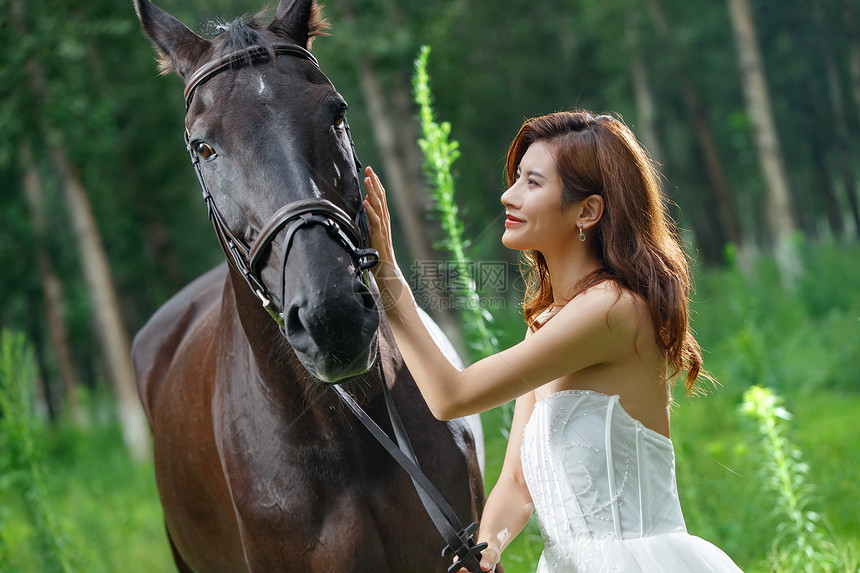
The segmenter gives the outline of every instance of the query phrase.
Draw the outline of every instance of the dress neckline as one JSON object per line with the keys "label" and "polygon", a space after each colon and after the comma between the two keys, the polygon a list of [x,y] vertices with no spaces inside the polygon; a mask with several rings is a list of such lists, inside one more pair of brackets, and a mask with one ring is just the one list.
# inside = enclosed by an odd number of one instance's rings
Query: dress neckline
{"label": "dress neckline", "polygon": [[[540,400],[536,400],[534,407],[535,410],[540,405],[561,396],[580,395],[589,395],[599,397],[609,401],[614,400],[617,408],[627,420],[650,435],[667,444],[671,447],[673,443],[670,438],[648,427],[628,413],[620,403],[620,395],[615,394],[611,395],[592,390],[578,389],[569,389],[567,390],[560,390],[552,393]],[[531,415],[529,420],[531,422]]]}

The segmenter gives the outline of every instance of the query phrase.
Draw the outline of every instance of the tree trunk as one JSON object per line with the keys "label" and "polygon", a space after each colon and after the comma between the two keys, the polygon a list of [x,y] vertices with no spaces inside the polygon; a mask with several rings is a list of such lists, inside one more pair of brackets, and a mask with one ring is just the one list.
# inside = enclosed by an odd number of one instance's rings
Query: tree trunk
{"label": "tree trunk", "polygon": [[65,394],[65,403],[74,425],[83,428],[87,423],[86,413],[78,401],[78,382],[77,369],[74,362],[65,321],[64,297],[62,285],[53,268],[45,245],[46,227],[44,211],[44,199],[42,183],[36,166],[33,161],[32,149],[27,142],[20,145],[20,157],[24,173],[23,185],[35,237],[36,259],[43,291],[44,315],[47,325],[51,349],[55,358],[57,371]]}
{"label": "tree trunk", "polygon": [[843,0],[844,14],[848,42],[849,54],[849,65],[852,91],[856,108],[857,117],[860,118],[860,31],[858,31],[858,16],[854,4],[854,0]]}
{"label": "tree trunk", "polygon": [[[847,196],[855,227],[856,236],[860,237],[860,205],[858,205],[858,192],[852,163],[847,131],[847,121],[841,101],[841,91],[833,95],[839,98],[840,114],[841,119],[837,118],[837,126],[841,132],[836,135],[845,140],[838,143],[838,151],[840,155],[840,164],[845,182]],[[849,48],[849,65],[852,90],[857,110],[857,117],[860,118],[860,36],[857,25],[857,14],[854,6],[850,0],[844,0],[844,12]],[[831,89],[835,91],[838,85],[838,77],[835,64],[835,57],[830,53],[832,63],[834,81],[831,81]],[[823,33],[822,37],[825,42],[828,37]]]}
{"label": "tree trunk", "polygon": [[[424,264],[431,265],[439,264],[438,257],[432,247],[424,216],[426,193],[421,182],[421,165],[420,152],[417,148],[417,132],[409,126],[413,120],[408,113],[399,114],[396,128],[390,110],[403,109],[403,102],[386,102],[375,71],[369,60],[363,57],[359,63],[360,83],[370,117],[375,139],[388,181],[387,187],[398,216],[397,224],[406,240],[407,246],[416,264],[402,270],[411,280],[414,272],[420,272]],[[462,357],[468,354],[456,321],[447,305],[432,305],[426,311],[433,316]],[[425,282],[431,300],[439,300],[446,294],[432,281]],[[416,152],[418,159],[416,167]]]}
{"label": "tree trunk", "polygon": [[797,228],[792,209],[792,200],[787,176],[777,134],[761,55],[758,46],[752,14],[747,0],[728,0],[731,19],[736,39],[742,85],[748,113],[753,125],[758,158],[766,188],[766,212],[769,223],[773,245],[783,284],[791,288],[802,271],[799,258],[791,239]]}
{"label": "tree trunk", "polygon": [[[710,185],[716,204],[725,240],[741,246],[742,239],[735,206],[718,152],[714,137],[707,119],[701,99],[683,63],[679,63],[676,70],[683,101],[692,121],[694,132],[699,143]],[[646,0],[646,4],[660,36],[667,49],[675,50],[668,20],[656,0]]]}
{"label": "tree trunk", "polygon": [[96,326],[116,394],[118,415],[126,445],[133,458],[138,461],[146,460],[149,455],[149,441],[148,426],[138,397],[131,358],[129,337],[122,320],[118,298],[111,274],[108,260],[85,189],[64,148],[56,145],[50,152],[54,166],[61,180],[62,189],[70,211],[84,271],[84,277],[90,293]]}
{"label": "tree trunk", "polygon": [[841,210],[834,189],[833,181],[827,163],[825,153],[819,144],[813,143],[811,152],[812,154],[814,179],[816,183],[813,187],[813,195],[818,195],[820,192],[824,199],[824,206],[829,228],[834,238],[838,238],[842,236],[844,232],[844,223]]}
{"label": "tree trunk", "polygon": [[634,54],[631,63],[631,75],[633,83],[634,95],[638,122],[637,131],[644,145],[648,149],[653,160],[659,163],[666,159],[657,135],[656,124],[656,113],[646,67],[640,54]]}
{"label": "tree trunk", "polygon": [[[856,195],[856,183],[851,158],[849,136],[847,130],[847,120],[843,98],[843,87],[835,57],[828,36],[828,32],[825,27],[822,9],[817,3],[813,3],[812,8],[817,39],[821,50],[827,77],[827,81],[830,103],[834,125],[834,140],[838,163],[841,174],[845,192],[852,209],[856,230],[860,236],[860,214],[857,210]],[[834,233],[837,239],[842,237],[844,226],[840,223],[839,233]]]}
{"label": "tree trunk", "polygon": [[390,112],[390,102],[386,101],[375,70],[369,60],[362,58],[359,64],[359,78],[361,90],[367,104],[375,139],[389,185],[391,197],[398,215],[398,224],[406,241],[408,250],[417,261],[436,260],[424,230],[424,222],[418,207],[419,199],[422,194],[420,187],[409,172],[397,132],[400,126],[396,128]]}
{"label": "tree trunk", "polygon": [[[54,143],[50,149],[51,160],[60,180],[63,193],[69,208],[86,281],[90,294],[95,323],[116,395],[119,422],[122,426],[125,443],[133,459],[141,462],[150,456],[148,425],[138,398],[131,359],[128,335],[122,322],[118,299],[111,275],[107,258],[83,183],[71,163],[66,150],[61,143]],[[44,118],[45,103],[48,92],[44,71],[39,61],[31,56],[24,64],[33,101],[43,104],[40,116]],[[23,0],[13,0],[10,5],[11,23],[21,37],[28,36],[23,15]],[[39,126],[46,133],[45,124]]]}
{"label": "tree trunk", "polygon": [[648,149],[653,160],[659,163],[666,160],[656,130],[656,109],[647,70],[643,59],[639,36],[640,19],[639,10],[631,9],[628,16],[627,24],[628,32],[627,36],[630,59],[630,68],[637,119],[636,132],[644,145]]}

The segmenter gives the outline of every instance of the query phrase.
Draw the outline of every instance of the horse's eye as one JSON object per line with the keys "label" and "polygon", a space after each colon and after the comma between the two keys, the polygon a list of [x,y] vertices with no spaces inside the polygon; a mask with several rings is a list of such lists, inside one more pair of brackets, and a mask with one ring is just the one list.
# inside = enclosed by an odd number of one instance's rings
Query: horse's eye
{"label": "horse's eye", "polygon": [[345,121],[345,112],[341,111],[336,115],[332,124],[336,127],[342,127]]}
{"label": "horse's eye", "polygon": [[198,155],[204,159],[208,159],[216,154],[215,150],[208,144],[204,142],[199,142],[195,145],[195,149]]}

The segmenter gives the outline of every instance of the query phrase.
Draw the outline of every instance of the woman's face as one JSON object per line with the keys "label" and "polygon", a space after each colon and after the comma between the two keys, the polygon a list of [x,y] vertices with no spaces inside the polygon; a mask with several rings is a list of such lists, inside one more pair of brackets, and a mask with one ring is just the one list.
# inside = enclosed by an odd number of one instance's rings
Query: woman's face
{"label": "woman's face", "polygon": [[517,178],[513,185],[501,195],[501,199],[507,214],[502,242],[506,247],[517,250],[537,250],[545,253],[555,247],[568,245],[579,236],[574,217],[575,209],[569,208],[562,212],[562,184],[556,169],[555,161],[547,144],[542,141],[537,141],[530,145],[523,157],[517,170]]}

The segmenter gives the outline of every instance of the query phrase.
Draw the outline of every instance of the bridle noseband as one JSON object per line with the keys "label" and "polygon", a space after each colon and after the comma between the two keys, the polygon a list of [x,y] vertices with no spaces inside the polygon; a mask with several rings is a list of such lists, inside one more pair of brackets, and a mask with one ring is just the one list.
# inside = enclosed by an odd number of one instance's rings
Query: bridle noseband
{"label": "bridle noseband", "polygon": [[[278,234],[286,228],[286,234],[282,250],[281,293],[284,287],[286,259],[294,236],[298,229],[320,224],[349,253],[359,277],[378,262],[378,253],[369,247],[369,230],[366,212],[361,201],[354,219],[350,219],[344,210],[326,199],[308,198],[288,203],[271,216],[254,242],[250,246],[231,232],[216,205],[203,177],[198,153],[191,144],[189,131],[186,127],[184,138],[216,235],[229,263],[241,274],[262,305],[283,331],[285,327],[284,309],[273,308],[272,297],[262,279],[259,264],[264,253]],[[276,44],[270,47],[254,46],[225,55],[204,65],[191,75],[184,91],[186,110],[190,107],[196,89],[217,74],[240,65],[252,65],[257,62],[269,60],[278,55],[288,55],[308,60],[319,68],[316,58],[308,51],[296,45]],[[361,166],[348,125],[344,119],[345,130],[349,139],[358,179],[361,180]]]}

